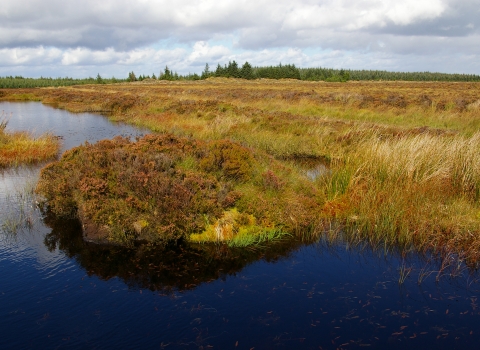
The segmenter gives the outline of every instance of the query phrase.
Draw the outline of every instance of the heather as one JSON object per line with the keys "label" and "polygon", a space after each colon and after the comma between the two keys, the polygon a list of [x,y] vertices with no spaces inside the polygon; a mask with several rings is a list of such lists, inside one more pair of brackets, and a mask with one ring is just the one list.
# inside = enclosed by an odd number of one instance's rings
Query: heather
{"label": "heather", "polygon": [[86,144],[66,152],[60,161],[50,164],[42,170],[37,190],[48,206],[47,210],[60,217],[78,216],[82,222],[86,239],[126,245],[130,245],[137,241],[147,241],[165,245],[168,241],[189,240],[199,242],[212,241],[217,242],[226,241],[238,246],[243,236],[268,235],[262,240],[278,239],[284,234],[315,226],[307,211],[315,208],[321,198],[318,191],[305,179],[299,178],[289,184],[281,183],[274,171],[285,172],[277,162],[264,154],[256,154],[252,150],[227,140],[207,142],[163,134],[146,136],[136,141],[120,138],[102,141],[94,145]]}

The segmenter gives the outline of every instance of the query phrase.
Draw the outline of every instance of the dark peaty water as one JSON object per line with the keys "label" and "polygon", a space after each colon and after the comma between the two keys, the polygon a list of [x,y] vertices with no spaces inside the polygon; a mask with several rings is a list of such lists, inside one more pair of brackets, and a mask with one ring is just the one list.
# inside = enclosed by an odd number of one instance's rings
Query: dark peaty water
{"label": "dark peaty water", "polygon": [[[1,231],[0,236],[0,349],[39,348],[147,348],[188,349],[192,348],[241,349],[303,348],[307,349],[398,348],[420,349],[429,348],[478,348],[480,344],[480,318],[477,299],[479,292],[478,275],[451,259],[445,260],[443,268],[439,261],[411,253],[406,255],[377,253],[368,248],[349,247],[344,241],[328,242],[324,240],[308,244],[295,241],[246,249],[231,249],[213,245],[179,245],[163,249],[143,245],[134,249],[93,245],[82,240],[78,221],[61,221],[41,216],[32,204],[27,190],[34,185],[38,175],[38,167],[3,172],[0,178]],[[34,130],[39,133],[47,131],[64,137],[64,149],[89,141],[121,135],[134,135],[143,133],[128,126],[111,124],[105,117],[89,114],[73,114],[34,103],[23,104],[1,103],[0,109],[12,115],[8,126],[10,130]],[[401,276],[407,276],[403,285],[398,282]]]}

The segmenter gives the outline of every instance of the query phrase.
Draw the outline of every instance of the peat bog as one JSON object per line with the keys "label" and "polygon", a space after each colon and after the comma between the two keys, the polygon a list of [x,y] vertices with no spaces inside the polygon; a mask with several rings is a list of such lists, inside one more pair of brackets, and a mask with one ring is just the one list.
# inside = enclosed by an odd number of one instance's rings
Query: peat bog
{"label": "peat bog", "polygon": [[[195,241],[233,240],[237,236],[255,236],[270,233],[272,238],[287,232],[298,237],[315,236],[334,226],[348,233],[350,238],[359,242],[367,241],[373,246],[395,247],[439,254],[458,254],[474,267],[480,256],[480,241],[478,237],[480,218],[479,94],[478,83],[363,82],[336,83],[256,80],[252,81],[217,78],[198,82],[171,82],[151,81],[138,83],[41,89],[1,90],[2,99],[37,100],[75,112],[92,111],[107,113],[111,119],[145,127],[177,138],[179,144],[210,143],[205,149],[178,157],[172,147],[162,152],[163,166],[149,154],[138,168],[132,163],[128,166],[131,181],[144,182],[144,192],[155,190],[149,183],[152,172],[145,162],[163,169],[159,171],[173,181],[184,181],[186,175],[205,177],[207,173],[220,182],[203,186],[214,188],[218,200],[227,193],[228,201],[216,209],[199,208],[197,214],[205,214],[203,226],[197,217],[195,227],[180,228],[172,237],[200,235]],[[119,181],[118,172],[109,169],[111,164],[121,164],[128,156],[119,140],[88,148],[78,149],[59,162],[59,167],[75,168],[82,154],[97,152],[96,158],[105,158],[105,164],[88,163],[96,175],[90,179],[83,175],[78,176],[77,190],[102,187],[100,194],[111,200],[101,208],[92,202],[93,213],[83,216],[94,226],[102,227],[113,242],[127,242],[147,230],[151,242],[171,234],[166,226],[149,229],[159,203],[133,197],[137,211],[118,207],[120,202],[141,189],[125,188],[121,194],[108,192]],[[55,207],[55,201],[70,201],[81,214],[89,209],[78,195],[42,189],[41,181],[39,189]],[[321,161],[327,166],[323,176],[313,176],[301,168],[306,159]],[[180,205],[195,206],[194,196],[214,196],[200,189],[188,188]],[[133,162],[142,146],[146,155],[149,141],[141,140],[129,146]],[[72,172],[62,174],[50,171],[50,175],[65,183],[72,178]],[[127,217],[140,215],[150,216],[134,221]],[[122,232],[112,228],[116,223],[122,227]],[[159,199],[170,195],[159,191]]]}
{"label": "peat bog", "polygon": [[[38,187],[18,184],[20,191],[7,187],[2,198],[4,205],[29,196],[45,202],[42,213],[34,205],[27,225],[19,224],[14,234],[4,229],[9,217],[2,215],[2,271],[21,270],[25,282],[8,271],[2,325],[12,323],[31,330],[31,336],[21,340],[13,331],[3,345],[102,346],[137,344],[183,348],[214,347],[270,348],[275,346],[317,348],[458,346],[475,346],[480,340],[476,332],[478,282],[476,269],[479,256],[480,185],[478,85],[471,83],[318,83],[283,81],[239,81],[231,79],[211,79],[201,82],[139,83],[47,89],[1,90],[2,100],[35,100],[75,112],[95,111],[107,114],[110,119],[149,128],[158,134],[128,139],[107,133],[98,137],[105,141],[65,145],[71,138],[52,127],[49,132],[63,137],[65,154],[39,173],[39,166],[29,171]],[[79,301],[86,306],[78,319],[66,316],[61,308],[81,311]],[[97,129],[86,123],[70,134],[87,134]],[[82,116],[64,115],[66,125]],[[117,334],[107,341],[105,334],[121,329]],[[2,180],[7,184],[12,175],[7,171]],[[13,293],[30,283],[25,293]],[[61,317],[70,320],[60,328]]]}

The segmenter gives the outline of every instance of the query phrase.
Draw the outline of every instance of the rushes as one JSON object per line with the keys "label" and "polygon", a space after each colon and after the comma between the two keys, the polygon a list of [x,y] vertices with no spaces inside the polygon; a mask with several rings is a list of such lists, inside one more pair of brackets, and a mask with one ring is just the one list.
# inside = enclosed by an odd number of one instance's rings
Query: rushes
{"label": "rushes", "polygon": [[405,281],[410,274],[412,270],[412,267],[407,267],[405,264],[405,262],[402,262],[402,264],[399,268],[399,275],[398,284],[400,285],[404,284]]}
{"label": "rushes", "polygon": [[405,249],[414,246],[420,249],[433,249],[439,251],[447,249],[457,252],[470,251],[470,258],[479,259],[478,249],[474,249],[477,240],[475,235],[468,232],[478,233],[480,229],[480,221],[476,214],[479,210],[480,166],[480,132],[470,137],[421,135],[390,139],[372,138],[360,144],[357,151],[350,154],[350,162],[344,166],[355,174],[346,192],[350,206],[342,213],[348,231],[352,234],[359,235],[373,244],[402,245]]}
{"label": "rushes", "polygon": [[272,229],[265,229],[260,233],[252,235],[241,235],[235,236],[232,240],[228,242],[228,246],[233,247],[245,247],[255,245],[259,245],[263,243],[270,243],[284,239],[292,235],[280,230]]}
{"label": "rushes", "polygon": [[399,139],[380,140],[376,139],[370,140],[361,145],[363,155],[356,155],[363,160],[362,173],[368,174],[377,178],[380,182],[389,181],[406,184],[425,184],[430,183],[440,186],[448,183],[456,187],[464,193],[474,194],[478,192],[478,187],[480,183],[480,156],[478,151],[480,146],[480,132],[469,138],[463,137],[441,137],[429,135],[421,135]]}
{"label": "rushes", "polygon": [[441,197],[447,195],[455,197],[465,197],[473,201],[478,200],[480,181],[480,133],[476,133],[471,137],[454,136],[442,137],[427,135],[421,135],[399,139],[379,140],[375,139],[369,140],[360,145],[361,150],[354,155],[359,165],[357,172],[357,181],[373,182],[381,188],[390,186],[416,189],[420,187],[427,188],[430,193],[436,192]]}
{"label": "rushes", "polygon": [[1,121],[0,119],[0,133],[4,133],[4,131],[8,123],[8,120],[4,118],[3,117]]}

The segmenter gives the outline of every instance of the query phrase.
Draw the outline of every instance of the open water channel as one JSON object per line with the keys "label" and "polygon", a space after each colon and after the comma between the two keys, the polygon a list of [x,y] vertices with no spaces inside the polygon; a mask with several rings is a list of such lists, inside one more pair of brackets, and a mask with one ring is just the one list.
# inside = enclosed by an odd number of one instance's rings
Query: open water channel
{"label": "open water channel", "polygon": [[[88,348],[247,349],[302,348],[306,349],[401,348],[417,349],[434,348],[480,348],[479,275],[453,259],[441,260],[415,254],[386,253],[365,247],[351,247],[343,241],[332,242],[322,239],[308,244],[294,241],[245,249],[230,249],[213,245],[179,245],[162,249],[150,246],[142,246],[132,249],[96,245],[82,241],[81,227],[76,220],[61,221],[42,216],[32,201],[29,189],[35,186],[40,166],[0,172],[0,349],[38,348]],[[63,138],[63,151],[83,143],[121,135],[134,137],[145,132],[125,125],[111,123],[104,117],[92,114],[74,114],[35,103],[3,103],[0,107],[9,117],[8,130],[27,130],[38,134],[48,131]]]}

